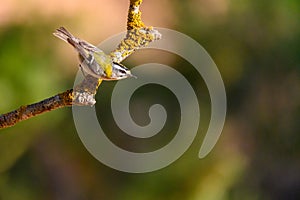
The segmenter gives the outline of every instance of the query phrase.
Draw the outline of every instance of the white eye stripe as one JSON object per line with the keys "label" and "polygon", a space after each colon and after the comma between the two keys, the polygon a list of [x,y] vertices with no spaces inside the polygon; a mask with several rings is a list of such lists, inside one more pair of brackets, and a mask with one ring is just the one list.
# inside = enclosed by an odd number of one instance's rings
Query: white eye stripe
{"label": "white eye stripe", "polygon": [[115,71],[116,70],[125,74],[127,74],[128,69],[121,65],[117,63],[113,63],[113,67]]}
{"label": "white eye stripe", "polygon": [[113,66],[117,69],[122,69],[127,70],[127,68],[118,63],[113,62]]}

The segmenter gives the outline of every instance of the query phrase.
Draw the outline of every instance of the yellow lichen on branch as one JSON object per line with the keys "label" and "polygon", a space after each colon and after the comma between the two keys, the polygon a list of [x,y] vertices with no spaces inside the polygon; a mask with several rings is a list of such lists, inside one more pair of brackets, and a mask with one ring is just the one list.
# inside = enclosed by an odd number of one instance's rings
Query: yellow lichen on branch
{"label": "yellow lichen on branch", "polygon": [[130,4],[128,12],[127,26],[127,30],[130,30],[136,28],[140,28],[145,26],[141,19],[141,10],[140,12],[139,8],[142,2],[142,0],[130,0]]}
{"label": "yellow lichen on branch", "polygon": [[145,26],[143,22],[142,23],[140,7],[142,0],[130,0],[130,3],[128,12],[127,29],[127,33],[125,38],[121,41],[116,50],[115,50],[110,54],[114,62],[120,62],[127,58],[130,55],[136,50],[146,46],[151,42],[155,40],[159,40],[161,38],[161,34],[151,26],[149,27]]}
{"label": "yellow lichen on branch", "polygon": [[143,27],[141,28],[135,28],[127,31],[126,37],[121,41],[116,50],[115,50],[110,54],[114,62],[120,62],[122,61],[130,55],[136,50],[146,46],[151,42],[155,40],[157,40],[161,38],[161,34],[156,30],[152,27]]}

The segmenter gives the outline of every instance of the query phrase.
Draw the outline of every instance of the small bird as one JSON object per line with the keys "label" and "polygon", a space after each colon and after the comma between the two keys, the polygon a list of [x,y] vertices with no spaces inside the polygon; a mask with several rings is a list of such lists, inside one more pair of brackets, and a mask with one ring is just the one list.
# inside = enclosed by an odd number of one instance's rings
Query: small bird
{"label": "small bird", "polygon": [[124,66],[119,63],[113,62],[110,56],[106,54],[101,50],[97,47],[85,41],[75,37],[68,31],[64,27],[60,27],[53,33],[55,36],[72,45],[79,54],[79,58],[81,62],[80,66],[83,71],[97,78],[105,80],[119,80],[124,79],[130,77],[136,77],[132,75],[130,70]]}

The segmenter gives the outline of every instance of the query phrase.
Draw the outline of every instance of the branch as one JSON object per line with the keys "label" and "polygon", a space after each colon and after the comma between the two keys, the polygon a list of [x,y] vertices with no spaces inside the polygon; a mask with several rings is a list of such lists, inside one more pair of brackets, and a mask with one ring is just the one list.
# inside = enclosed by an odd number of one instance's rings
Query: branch
{"label": "branch", "polygon": [[140,28],[145,26],[141,19],[141,10],[140,12],[139,8],[142,2],[142,0],[130,0],[130,4],[128,12],[127,29],[127,30],[131,30],[135,28]]}
{"label": "branch", "polygon": [[[91,106],[96,103],[95,96],[100,85],[102,81],[101,79],[98,79],[90,75],[86,75],[83,81],[72,89],[66,91],[62,93],[41,101],[40,102],[25,106],[22,106],[18,109],[5,114],[0,115],[0,129],[10,127],[17,123],[43,113],[60,108],[74,105],[87,106],[87,105]],[[146,46],[152,41],[157,40],[161,38],[161,34],[156,30],[152,27],[146,27],[141,19],[141,12],[139,8],[143,0],[130,0],[130,4],[128,12],[127,29],[127,33],[124,39],[120,43],[117,48],[117,49],[110,53],[111,60],[118,63],[121,62],[134,52],[136,50]]]}
{"label": "branch", "polygon": [[51,97],[40,102],[25,106],[22,106],[16,110],[2,115],[0,115],[0,129],[5,128],[12,126],[21,121],[28,119],[37,115],[57,109],[62,107],[71,106],[73,101],[73,90],[68,90],[64,92]]}
{"label": "branch", "polygon": [[141,18],[141,12],[139,9],[140,5],[142,2],[142,0],[130,0],[130,4],[128,12],[127,29],[127,33],[125,38],[121,41],[116,50],[115,50],[110,54],[114,62],[120,62],[127,58],[130,55],[136,50],[146,46],[151,42],[155,40],[159,40],[161,38],[161,34],[156,30],[152,27],[146,27],[142,21]]}

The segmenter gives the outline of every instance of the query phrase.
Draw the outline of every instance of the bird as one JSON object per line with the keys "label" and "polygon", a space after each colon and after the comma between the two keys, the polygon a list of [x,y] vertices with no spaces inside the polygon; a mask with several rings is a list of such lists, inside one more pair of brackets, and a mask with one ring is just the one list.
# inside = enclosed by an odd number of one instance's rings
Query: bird
{"label": "bird", "polygon": [[102,50],[95,46],[89,43],[74,36],[64,27],[59,27],[53,34],[55,36],[73,46],[78,53],[80,61],[80,67],[82,71],[99,79],[110,81],[108,80],[119,80],[131,77],[135,77],[128,68],[123,65],[119,63],[113,62],[111,57],[103,52]]}

